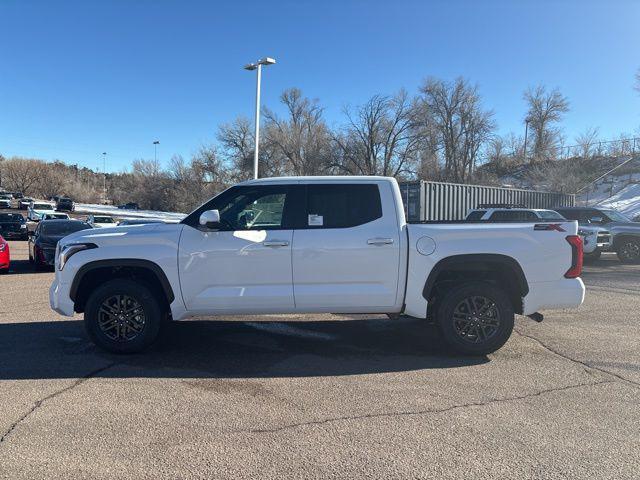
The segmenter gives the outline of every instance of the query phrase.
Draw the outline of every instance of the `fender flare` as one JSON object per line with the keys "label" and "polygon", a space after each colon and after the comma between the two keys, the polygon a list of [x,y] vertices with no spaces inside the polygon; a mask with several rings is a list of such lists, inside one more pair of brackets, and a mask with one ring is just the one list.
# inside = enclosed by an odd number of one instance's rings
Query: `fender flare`
{"label": "fender flare", "polygon": [[515,273],[517,284],[523,298],[529,291],[528,282],[521,266],[515,259],[506,255],[498,254],[460,254],[446,257],[437,262],[431,271],[425,283],[422,294],[427,301],[438,276],[442,271],[453,268],[454,269],[464,270],[464,267],[486,263],[497,263],[507,267]]}
{"label": "fender flare", "polygon": [[80,267],[73,280],[70,289],[69,295],[71,300],[75,302],[78,289],[81,284],[84,277],[90,272],[97,269],[102,268],[130,267],[143,268],[151,271],[157,278],[167,298],[169,305],[174,301],[175,297],[172,287],[165,273],[159,265],[149,260],[137,259],[124,259],[112,259],[98,260],[87,263]]}

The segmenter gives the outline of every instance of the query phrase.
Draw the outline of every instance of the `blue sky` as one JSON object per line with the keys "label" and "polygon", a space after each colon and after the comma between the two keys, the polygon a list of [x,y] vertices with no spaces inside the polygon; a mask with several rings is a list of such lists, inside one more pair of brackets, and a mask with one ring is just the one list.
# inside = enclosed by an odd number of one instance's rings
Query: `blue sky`
{"label": "blue sky", "polygon": [[199,146],[214,142],[217,126],[240,115],[252,116],[255,75],[242,69],[243,64],[269,54],[279,62],[263,72],[263,103],[277,110],[277,97],[284,88],[296,86],[325,105],[328,123],[339,126],[344,104],[359,104],[375,93],[392,93],[403,87],[414,93],[427,75],[451,79],[463,75],[479,85],[485,106],[494,110],[500,133],[521,132],[524,113],[522,93],[527,86],[540,83],[559,88],[571,101],[571,110],[563,124],[570,139],[588,127],[599,127],[603,138],[636,132],[640,123],[640,95],[633,90],[634,75],[640,64],[640,2],[619,0],[443,1],[160,1],[56,1],[0,0],[0,153],[63,161],[97,168],[102,151],[108,151],[107,171],[121,171],[135,158],[153,158],[153,139],[161,141],[157,155],[164,164],[174,153],[189,157]]}

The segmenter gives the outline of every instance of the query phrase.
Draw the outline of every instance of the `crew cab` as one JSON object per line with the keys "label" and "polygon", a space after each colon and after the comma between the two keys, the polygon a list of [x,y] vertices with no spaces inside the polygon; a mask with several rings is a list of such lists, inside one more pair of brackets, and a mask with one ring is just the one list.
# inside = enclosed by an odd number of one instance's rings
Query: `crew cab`
{"label": "crew cab", "polygon": [[582,246],[575,221],[483,223],[453,222],[406,224],[398,182],[386,177],[284,177],[248,181],[229,188],[192,212],[178,224],[150,224],[81,231],[61,239],[56,249],[55,278],[50,289],[50,306],[63,316],[84,312],[85,325],[91,339],[99,346],[113,352],[138,352],[154,342],[165,321],[210,315],[308,313],[318,312],[405,315],[435,321],[446,343],[463,354],[487,354],[500,348],[512,334],[515,312],[541,321],[540,309],[577,307],[582,303],[585,291],[581,278]]}
{"label": "crew cab", "polygon": [[634,222],[621,213],[611,208],[591,207],[563,207],[556,210],[566,218],[577,221],[581,227],[586,226],[592,227],[596,226],[604,228],[612,234],[613,239],[613,243],[610,250],[615,251],[619,259],[623,263],[627,263],[636,264],[640,263],[640,222]]}
{"label": "crew cab", "polygon": [[[494,222],[509,221],[536,221],[538,220],[563,221],[567,219],[556,211],[548,209],[541,209],[527,208],[523,205],[519,204],[481,204],[478,209],[473,209],[468,212],[466,220],[477,220]],[[612,245],[612,236],[610,232],[604,228],[594,225],[581,225],[578,231],[578,235],[583,239],[583,251],[585,260],[596,260],[600,257],[602,252],[610,249]]]}

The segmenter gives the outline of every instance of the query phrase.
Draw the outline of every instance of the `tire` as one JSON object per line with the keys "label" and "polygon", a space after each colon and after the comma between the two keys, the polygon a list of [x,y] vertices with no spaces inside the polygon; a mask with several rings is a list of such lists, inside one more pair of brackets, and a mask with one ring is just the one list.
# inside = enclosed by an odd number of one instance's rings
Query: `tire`
{"label": "tire", "polygon": [[[478,281],[468,283],[455,287],[444,296],[437,310],[436,319],[440,331],[448,345],[457,352],[466,355],[485,355],[496,351],[506,343],[512,332],[514,324],[514,310],[509,298],[503,289],[488,283]],[[478,313],[483,310],[485,311],[483,316]]]}
{"label": "tire", "polygon": [[[144,284],[128,279],[114,279],[103,284],[92,293],[86,302],[84,319],[85,327],[90,338],[98,347],[113,353],[136,353],[144,350],[154,343],[160,332],[164,316],[160,301],[149,287]],[[121,317],[119,312],[134,309],[128,316]]]}
{"label": "tire", "polygon": [[29,263],[33,265],[34,263],[34,259],[32,255],[31,256],[31,252],[29,248]]}
{"label": "tire", "polygon": [[602,253],[600,250],[596,250],[593,252],[589,253],[585,253],[583,256],[584,261],[589,262],[597,261],[601,257]]}
{"label": "tire", "polygon": [[631,264],[636,264],[640,263],[640,240],[633,238],[626,238],[621,240],[617,248],[617,255],[619,259],[622,263]]}

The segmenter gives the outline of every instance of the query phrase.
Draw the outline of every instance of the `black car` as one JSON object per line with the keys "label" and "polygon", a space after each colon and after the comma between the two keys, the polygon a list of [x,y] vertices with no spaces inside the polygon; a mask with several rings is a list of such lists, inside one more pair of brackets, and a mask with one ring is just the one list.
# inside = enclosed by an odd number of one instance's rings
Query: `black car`
{"label": "black car", "polygon": [[55,252],[58,241],[64,237],[74,232],[92,228],[88,223],[76,220],[48,220],[39,223],[35,231],[33,236],[29,238],[29,261],[38,267],[51,266],[55,265]]}
{"label": "black car", "polygon": [[70,198],[64,197],[59,197],[56,202],[56,210],[61,211],[67,211],[71,212],[73,211],[75,207],[74,203]]}
{"label": "black car", "polygon": [[119,204],[117,208],[121,209],[132,210],[137,210],[139,209],[139,205],[137,203],[133,202],[128,202],[128,203],[120,205]]}
{"label": "black car", "polygon": [[28,231],[24,217],[19,213],[0,213],[0,234],[6,239],[19,239],[26,240],[28,237]]}

